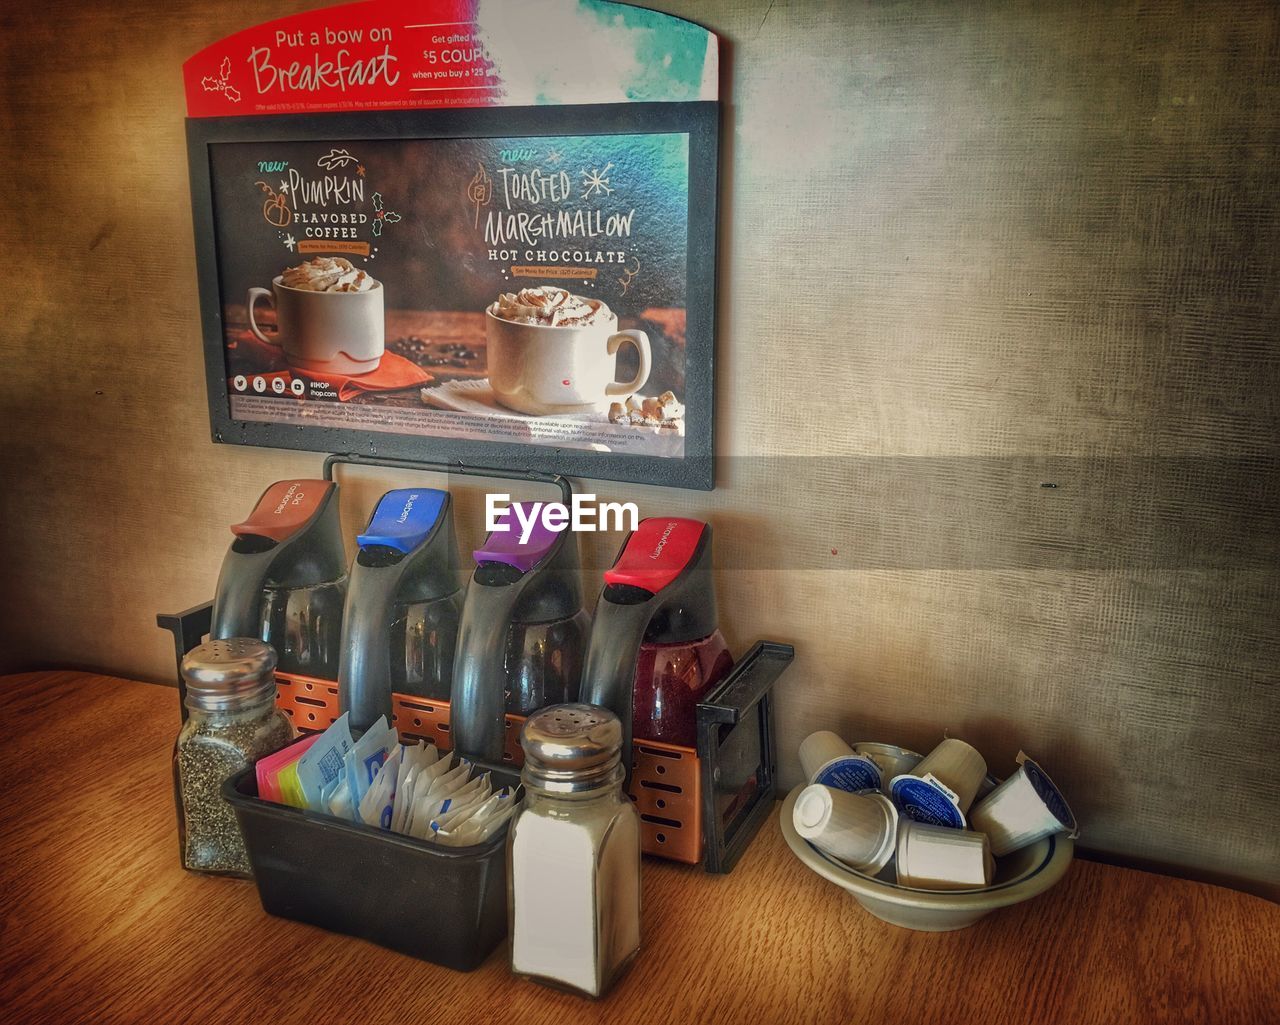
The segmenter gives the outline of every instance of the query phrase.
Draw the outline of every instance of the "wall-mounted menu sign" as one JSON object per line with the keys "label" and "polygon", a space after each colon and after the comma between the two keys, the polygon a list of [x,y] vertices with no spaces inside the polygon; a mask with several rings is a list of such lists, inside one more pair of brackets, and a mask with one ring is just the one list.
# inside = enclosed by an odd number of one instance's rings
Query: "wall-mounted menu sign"
{"label": "wall-mounted menu sign", "polygon": [[712,487],[712,384],[717,146],[716,38],[701,28],[656,12],[593,0],[387,3],[373,0],[268,23],[225,39],[187,62],[188,131],[212,425],[219,441],[543,469],[583,476]]}

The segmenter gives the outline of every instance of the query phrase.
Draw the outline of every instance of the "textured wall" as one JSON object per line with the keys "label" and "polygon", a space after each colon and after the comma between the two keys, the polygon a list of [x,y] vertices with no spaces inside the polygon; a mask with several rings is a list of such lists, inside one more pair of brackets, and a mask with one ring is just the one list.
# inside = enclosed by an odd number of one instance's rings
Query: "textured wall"
{"label": "textured wall", "polygon": [[[1001,772],[1022,746],[1048,764],[1075,803],[1093,849],[1228,878],[1280,895],[1280,786],[1270,768],[1280,742],[1277,544],[1278,126],[1278,12],[1267,0],[1127,4],[666,1],[662,8],[703,21],[728,39],[719,426],[722,488],[710,496],[601,484],[601,494],[638,499],[644,510],[709,515],[717,527],[723,621],[736,648],[761,635],[795,642],[800,654],[778,697],[785,782],[797,780],[797,741],[817,726],[928,748],[944,728],[978,743]],[[157,680],[172,672],[153,614],[207,598],[231,523],[273,478],[316,472],[317,456],[211,446],[205,417],[182,121],[180,61],[227,32],[306,4],[246,2],[91,5],[53,1],[0,11],[0,119],[11,160],[0,198],[4,381],[2,666],[86,665]],[[353,473],[343,508],[353,526],[382,489],[410,477]],[[464,518],[478,521],[479,493],[459,485]],[[617,543],[612,537],[589,546],[597,564]]]}

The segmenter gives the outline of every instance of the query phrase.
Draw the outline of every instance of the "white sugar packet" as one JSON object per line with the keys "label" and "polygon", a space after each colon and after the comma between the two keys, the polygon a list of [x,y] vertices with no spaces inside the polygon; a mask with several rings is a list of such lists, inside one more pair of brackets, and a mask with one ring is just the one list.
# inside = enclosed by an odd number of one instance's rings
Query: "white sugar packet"
{"label": "white sugar packet", "polygon": [[433,838],[436,842],[450,846],[464,846],[482,843],[494,836],[515,812],[521,801],[511,789],[505,787],[492,795],[458,824],[438,830]]}
{"label": "white sugar packet", "polygon": [[389,830],[394,809],[395,786],[399,771],[401,748],[397,745],[387,759],[383,762],[359,806],[360,819],[367,825],[377,826]]}
{"label": "white sugar packet", "polygon": [[433,780],[429,789],[419,798],[415,798],[411,835],[421,839],[428,837],[432,820],[439,814],[442,804],[467,785],[472,766],[468,760],[461,758],[458,765]]}
{"label": "white sugar packet", "polygon": [[468,787],[443,801],[438,812],[431,822],[432,833],[459,826],[483,804],[491,794],[486,780],[484,787],[476,788]]}
{"label": "white sugar packet", "polygon": [[420,771],[416,765],[408,769],[402,783],[400,783],[394,796],[393,814],[390,830],[401,833],[407,832],[406,825],[413,798],[414,791]]}
{"label": "white sugar packet", "polygon": [[352,802],[348,782],[344,776],[338,783],[336,788],[327,800],[326,809],[333,816],[349,821],[355,820],[355,809]]}
{"label": "white sugar packet", "polygon": [[415,779],[412,802],[406,805],[405,817],[402,824],[402,832],[411,836],[420,836],[421,831],[426,829],[429,821],[429,816],[420,816],[419,812],[435,780],[450,771],[453,761],[452,753],[439,752],[435,759],[420,767]]}

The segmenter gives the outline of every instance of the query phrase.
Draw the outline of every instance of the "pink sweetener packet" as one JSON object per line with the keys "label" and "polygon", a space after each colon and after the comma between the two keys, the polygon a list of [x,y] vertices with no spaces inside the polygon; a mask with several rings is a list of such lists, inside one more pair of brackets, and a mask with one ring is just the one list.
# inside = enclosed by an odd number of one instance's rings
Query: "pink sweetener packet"
{"label": "pink sweetener packet", "polygon": [[277,803],[285,803],[278,785],[279,775],[283,769],[301,757],[322,734],[314,733],[294,742],[278,751],[259,759],[255,765],[255,769],[259,798]]}

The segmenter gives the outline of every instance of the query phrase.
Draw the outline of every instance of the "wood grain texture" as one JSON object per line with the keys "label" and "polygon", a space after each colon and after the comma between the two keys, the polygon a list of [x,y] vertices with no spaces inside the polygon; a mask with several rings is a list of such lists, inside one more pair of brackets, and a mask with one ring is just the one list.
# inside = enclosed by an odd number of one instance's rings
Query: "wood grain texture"
{"label": "wood grain texture", "polygon": [[[1226,878],[1280,898],[1280,779],[1267,770],[1280,746],[1279,341],[1280,15],[1271,0],[1153,0],[1139,4],[1012,0],[658,0],[653,6],[705,23],[725,39],[727,66],[718,362],[720,487],[713,495],[597,484],[600,496],[715,522],[723,627],[737,651],[763,635],[795,643],[799,656],[777,692],[783,784],[798,780],[797,742],[816,727],[928,747],[946,729],[977,742],[1001,772],[1021,746],[1045,762],[1078,808],[1087,847]],[[228,533],[269,481],[318,471],[318,456],[210,445],[205,415],[179,67],[192,52],[244,26],[316,5],[311,0],[50,2],[0,5],[0,126],[22,172],[0,195],[0,245],[22,277],[1,299],[5,444],[0,447],[0,663],[6,668],[85,665],[160,681],[173,671],[153,615],[208,599]],[[343,516],[352,535],[383,490],[415,481],[409,474],[359,472],[344,477]],[[483,495],[469,482],[455,482],[461,544],[477,542]],[[610,557],[618,538],[594,537],[585,546],[593,571]]]}
{"label": "wood grain texture", "polygon": [[[185,1020],[194,1023],[414,1020],[568,1025],[575,1022],[1028,1022],[1079,1025],[1162,1022],[1254,1025],[1280,1019],[1275,967],[1280,953],[1280,906],[1229,889],[1078,861],[1058,887],[1028,904],[995,913],[971,929],[949,934],[919,934],[879,923],[837,888],[804,869],[787,851],[775,818],[767,822],[734,872],[723,878],[656,860],[644,862],[644,944],[640,958],[613,994],[598,1004],[513,980],[502,950],[466,976],[389,953],[372,945],[265,915],[251,883],[197,876],[179,868],[169,762],[177,715],[171,690],[71,671],[0,678],[0,772],[10,781],[0,825],[0,1012],[27,1025]],[[55,793],[46,774],[30,771],[55,752],[60,760]]]}

